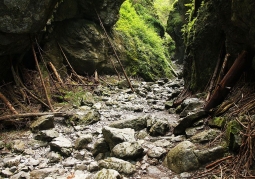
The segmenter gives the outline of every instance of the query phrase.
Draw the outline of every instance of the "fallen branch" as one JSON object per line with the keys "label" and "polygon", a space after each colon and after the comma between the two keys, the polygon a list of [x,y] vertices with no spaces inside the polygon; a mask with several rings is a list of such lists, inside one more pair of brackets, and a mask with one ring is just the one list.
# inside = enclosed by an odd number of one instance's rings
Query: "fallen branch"
{"label": "fallen branch", "polygon": [[0,98],[11,111],[13,114],[18,114],[18,113],[12,105],[4,95],[0,92]]}
{"label": "fallen branch", "polygon": [[20,114],[8,115],[2,116],[0,117],[0,121],[3,120],[15,119],[22,118],[34,117],[38,117],[48,115],[54,115],[56,117],[64,117],[68,115],[67,113],[61,112],[47,112],[45,113],[26,113]]}
{"label": "fallen branch", "polygon": [[79,80],[82,84],[86,84],[84,82],[76,72],[71,65],[64,52],[62,48],[58,42],[58,45],[67,63],[72,72]]}
{"label": "fallen branch", "polygon": [[226,65],[228,61],[228,59],[230,56],[230,54],[226,54],[221,68],[218,80],[217,79],[218,84],[223,78],[226,72]]}
{"label": "fallen branch", "polygon": [[213,91],[214,84],[217,76],[217,72],[218,73],[221,60],[220,56],[221,56],[220,54],[215,68],[214,71],[213,75],[210,82],[209,88],[208,92],[209,90],[206,100],[207,101],[210,99],[212,91]]}
{"label": "fallen branch", "polygon": [[228,160],[226,159],[230,159],[234,156],[228,156],[226,157],[225,157],[214,162],[210,164],[205,167],[207,169],[211,168],[219,164],[223,161]]}
{"label": "fallen branch", "polygon": [[33,56],[34,54],[34,59],[36,63],[37,69],[39,73],[40,79],[43,87],[43,91],[44,90],[47,102],[52,112],[54,112],[54,110],[51,104],[47,91],[46,86],[45,86],[41,71],[39,65],[36,54],[33,43],[31,46],[32,46]]}
{"label": "fallen branch", "polygon": [[20,78],[16,75],[15,75],[19,82],[19,83],[30,96],[36,100],[49,109],[51,108],[45,103],[45,102],[40,99],[27,88],[23,83]]}
{"label": "fallen branch", "polygon": [[62,85],[63,85],[63,82],[61,78],[54,65],[50,62],[48,62],[48,66],[49,66],[53,73],[53,74],[58,82]]}
{"label": "fallen branch", "polygon": [[105,29],[100,17],[96,10],[95,10],[97,15],[100,22],[100,26],[101,25],[108,40],[113,50],[117,60],[123,72],[126,79],[127,80],[130,87],[133,92],[134,92],[134,90],[130,81],[121,62],[115,49],[114,46],[111,41],[107,33],[106,29]]}
{"label": "fallen branch", "polygon": [[241,75],[246,65],[247,61],[247,52],[245,51],[243,51],[238,57],[230,69],[224,77],[220,83],[216,88],[211,98],[204,108],[207,112],[208,111],[213,108],[220,104],[225,98],[234,85],[235,83]]}

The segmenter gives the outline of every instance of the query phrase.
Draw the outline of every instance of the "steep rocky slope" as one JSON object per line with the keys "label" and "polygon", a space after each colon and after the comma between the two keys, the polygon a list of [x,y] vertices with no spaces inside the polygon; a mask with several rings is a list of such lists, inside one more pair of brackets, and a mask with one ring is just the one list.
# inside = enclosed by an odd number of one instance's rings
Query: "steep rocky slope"
{"label": "steep rocky slope", "polygon": [[[255,3],[251,0],[241,1],[219,1],[207,0],[202,2],[197,0],[191,1],[186,1],[180,0],[176,2],[174,11],[179,19],[178,23],[174,23],[173,18],[173,14],[170,14],[168,22],[168,31],[176,42],[176,49],[181,49],[178,56],[184,59],[184,75],[187,87],[194,91],[204,90],[214,71],[218,58],[224,58],[225,54],[230,54],[230,58],[227,65],[229,68],[233,62],[243,50],[248,51],[250,61],[253,56],[255,48],[254,45],[254,32],[255,28],[254,25],[255,19],[253,8],[255,7]],[[187,11],[180,7],[189,7]],[[179,27],[184,24],[183,28]],[[179,20],[185,18],[185,20]]]}

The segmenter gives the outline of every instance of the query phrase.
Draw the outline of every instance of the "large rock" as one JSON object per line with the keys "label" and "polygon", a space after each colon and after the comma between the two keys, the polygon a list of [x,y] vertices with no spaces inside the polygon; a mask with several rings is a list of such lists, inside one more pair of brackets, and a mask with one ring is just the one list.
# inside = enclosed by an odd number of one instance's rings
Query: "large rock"
{"label": "large rock", "polygon": [[[100,25],[99,15],[102,22],[108,31],[118,21],[120,8],[124,0],[98,0],[94,1],[72,0],[59,1],[57,0],[48,0],[41,2],[33,0],[20,0],[16,1],[10,0],[2,0],[0,3],[0,40],[0,66],[5,68],[0,68],[0,79],[6,79],[12,65],[8,56],[10,54],[25,54],[27,50],[31,47],[31,36],[34,41],[32,34],[37,34],[38,41],[47,53],[45,60],[50,60],[59,71],[62,76],[66,76],[65,59],[59,48],[58,43],[62,46],[71,64],[76,71],[81,74],[90,73],[96,70],[101,71],[102,68],[107,71],[115,72],[110,64],[109,58],[115,59],[113,52],[106,39]],[[24,58],[27,64],[31,64],[31,58]],[[119,45],[114,46],[118,49]]]}
{"label": "large rock", "polygon": [[198,159],[201,164],[202,164],[213,161],[214,160],[218,159],[224,156],[224,154],[229,150],[225,147],[220,145],[216,146],[214,146],[210,148],[206,149],[199,150],[195,150],[194,152]]}
{"label": "large rock", "polygon": [[74,19],[70,20],[57,23],[56,28],[55,26],[54,32],[56,39],[62,47],[70,63],[75,70],[79,74],[84,74],[84,72],[91,74],[98,68],[97,64],[102,62],[106,60],[105,57],[106,53],[105,52],[105,46],[108,46],[106,37],[103,34],[101,27],[93,22],[83,19],[79,19],[75,20]]}
{"label": "large rock", "polygon": [[91,134],[88,134],[80,136],[77,140],[76,138],[75,145],[75,149],[81,150],[79,149],[85,149],[86,146],[91,142],[92,142],[92,136]]}
{"label": "large rock", "polygon": [[161,157],[167,152],[164,148],[160,147],[152,147],[154,148],[150,148],[147,153],[148,156],[152,158],[160,158]]}
{"label": "large rock", "polygon": [[159,118],[151,118],[147,120],[147,127],[149,130],[150,135],[156,136],[157,135],[165,135],[169,130],[170,129],[169,124],[167,119],[161,118],[163,119]]}
{"label": "large rock", "polygon": [[101,138],[99,139],[95,142],[92,150],[92,154],[95,156],[99,154],[100,153],[105,153],[110,151],[109,145],[108,144],[105,139]]}
{"label": "large rock", "polygon": [[174,128],[173,132],[175,135],[179,135],[184,134],[186,129],[192,126],[192,124],[193,124],[197,121],[203,117],[207,115],[205,111],[202,109],[200,109],[191,113],[187,116],[178,120],[177,123],[178,123]]}
{"label": "large rock", "polygon": [[111,169],[103,169],[99,171],[91,178],[94,179],[118,179],[122,178],[120,174],[115,170]]}
{"label": "large rock", "polygon": [[30,172],[30,178],[37,179],[41,179],[46,177],[50,175],[48,174],[55,173],[58,171],[58,168],[43,168],[45,169],[40,169],[34,170]]}
{"label": "large rock", "polygon": [[19,165],[21,158],[21,156],[17,156],[15,157],[7,157],[3,159],[3,166],[8,167],[10,167]]}
{"label": "large rock", "polygon": [[47,0],[43,1],[29,0],[19,0],[15,1],[9,0],[2,0],[0,3],[0,12],[1,10],[0,19],[0,56],[12,53],[19,53],[23,52],[26,48],[30,46],[29,34],[35,33],[41,31],[45,27],[46,23],[51,15],[53,10],[55,6],[58,1],[56,0]]}
{"label": "large rock", "polygon": [[142,154],[144,150],[141,145],[137,142],[122,142],[124,143],[117,144],[112,150],[112,155],[118,158],[130,158],[128,159],[136,158],[142,155]]}
{"label": "large rock", "polygon": [[198,160],[196,155],[195,155],[194,151],[196,148],[196,146],[190,142],[189,141],[185,141],[180,143],[171,150],[168,152],[167,156],[164,161],[168,168],[177,173],[180,173],[197,169],[199,168],[200,164]]}
{"label": "large rock", "polygon": [[100,160],[99,163],[99,167],[103,168],[116,170],[121,173],[123,173],[129,175],[135,173],[136,169],[135,165],[131,164],[131,163],[117,158],[111,157],[109,158],[108,158],[104,160]]}
{"label": "large rock", "polygon": [[120,129],[112,128],[107,126],[102,129],[102,130],[104,137],[108,144],[109,144],[111,150],[115,145],[116,145],[123,142],[135,142],[135,138],[134,136],[135,132],[134,130],[129,128]]}
{"label": "large rock", "polygon": [[198,143],[203,143],[211,141],[221,134],[221,131],[220,130],[212,129],[208,129],[210,130],[206,130],[195,135],[190,138],[191,142]]}
{"label": "large rock", "polygon": [[92,18],[94,20],[98,22],[99,22],[98,16],[97,15],[97,11],[100,18],[105,26],[113,26],[117,21],[119,16],[119,11],[121,4],[125,1],[123,0],[103,0],[88,1],[78,0],[79,4],[83,10],[84,15],[90,19]]}
{"label": "large rock", "polygon": [[52,128],[54,128],[54,116],[52,115],[45,115],[47,116],[42,116],[36,119],[30,126],[30,127],[32,131],[45,130]]}
{"label": "large rock", "polygon": [[54,139],[50,142],[50,147],[52,151],[60,152],[61,154],[65,156],[69,156],[71,154],[72,150],[72,144],[70,140],[61,136],[62,137],[58,137]]}
{"label": "large rock", "polygon": [[111,127],[123,129],[121,128],[131,128],[137,131],[140,130],[141,130],[147,127],[147,121],[148,117],[146,116],[144,117],[140,117],[132,119],[119,120],[114,122],[109,125]]}
{"label": "large rock", "polygon": [[48,142],[53,141],[51,140],[57,137],[59,137],[59,133],[54,129],[50,129],[48,130],[43,130],[38,132],[38,134],[36,134],[34,138],[37,140],[48,141]]}

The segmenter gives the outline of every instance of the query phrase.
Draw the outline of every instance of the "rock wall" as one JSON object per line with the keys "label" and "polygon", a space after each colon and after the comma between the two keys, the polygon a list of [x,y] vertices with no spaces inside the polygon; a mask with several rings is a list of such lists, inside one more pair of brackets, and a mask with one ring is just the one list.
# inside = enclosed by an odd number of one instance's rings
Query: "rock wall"
{"label": "rock wall", "polygon": [[175,53],[174,58],[178,61],[176,62],[182,63],[183,61],[184,56],[185,52],[185,46],[183,38],[183,34],[181,30],[183,26],[183,25],[187,23],[188,17],[185,12],[189,9],[185,6],[185,4],[190,3],[191,0],[178,0],[180,1],[175,1],[173,5],[173,9],[170,11],[168,19],[166,31],[172,38],[175,42]]}
{"label": "rock wall", "polygon": [[[61,1],[55,0],[46,0],[42,2],[31,0],[0,0],[0,65],[0,80],[6,79],[6,76],[11,76],[7,73],[10,71],[11,62],[21,61],[22,53],[26,52],[31,46],[31,42],[36,35],[41,46],[46,53],[45,56],[46,60],[50,60],[59,70],[65,62],[63,55],[60,50],[58,44],[63,48],[64,52],[74,69],[81,74],[93,73],[97,69],[102,69],[112,71],[112,67],[109,65],[111,57],[114,59],[112,50],[101,27],[97,14],[100,16],[102,22],[110,34],[111,28],[117,21],[120,7],[124,0],[119,0],[115,1],[111,0],[96,1],[68,0]],[[27,63],[32,63],[33,58],[26,59]],[[118,38],[112,35],[111,38]]]}
{"label": "rock wall", "polygon": [[254,44],[255,30],[255,11],[251,10],[255,8],[255,2],[251,0],[239,1],[241,0],[233,1],[207,0],[202,3],[195,3],[199,1],[194,0],[193,3],[200,6],[193,8],[194,11],[190,18],[188,23],[193,20],[194,24],[188,24],[191,31],[186,31],[185,40],[186,38],[185,45],[184,66],[184,75],[186,87],[191,89],[193,91],[200,91],[204,90],[213,73],[220,54],[223,56],[228,52],[231,56],[228,64],[229,68],[233,62],[242,50],[247,50],[252,58],[255,48]]}

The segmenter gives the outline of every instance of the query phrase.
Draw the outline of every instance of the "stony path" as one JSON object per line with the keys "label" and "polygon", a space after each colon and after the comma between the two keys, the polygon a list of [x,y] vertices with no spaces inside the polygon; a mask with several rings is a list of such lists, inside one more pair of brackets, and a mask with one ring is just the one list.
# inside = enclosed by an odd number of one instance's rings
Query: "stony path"
{"label": "stony path", "polygon": [[85,99],[80,107],[68,109],[68,112],[73,114],[71,119],[49,116],[42,117],[31,125],[31,130],[14,134],[2,133],[0,141],[0,174],[2,178],[21,179],[36,178],[56,179],[115,178],[159,178],[163,179],[182,178],[186,178],[191,175],[185,172],[180,174],[176,174],[162,165],[164,158],[169,150],[175,146],[180,142],[186,139],[183,135],[173,136],[173,127],[179,119],[179,115],[169,113],[165,108],[165,104],[179,94],[183,88],[183,81],[179,79],[169,80],[165,78],[154,83],[133,81],[133,85],[136,92],[132,93],[125,82],[115,86],[99,86],[95,91],[93,97]]}

